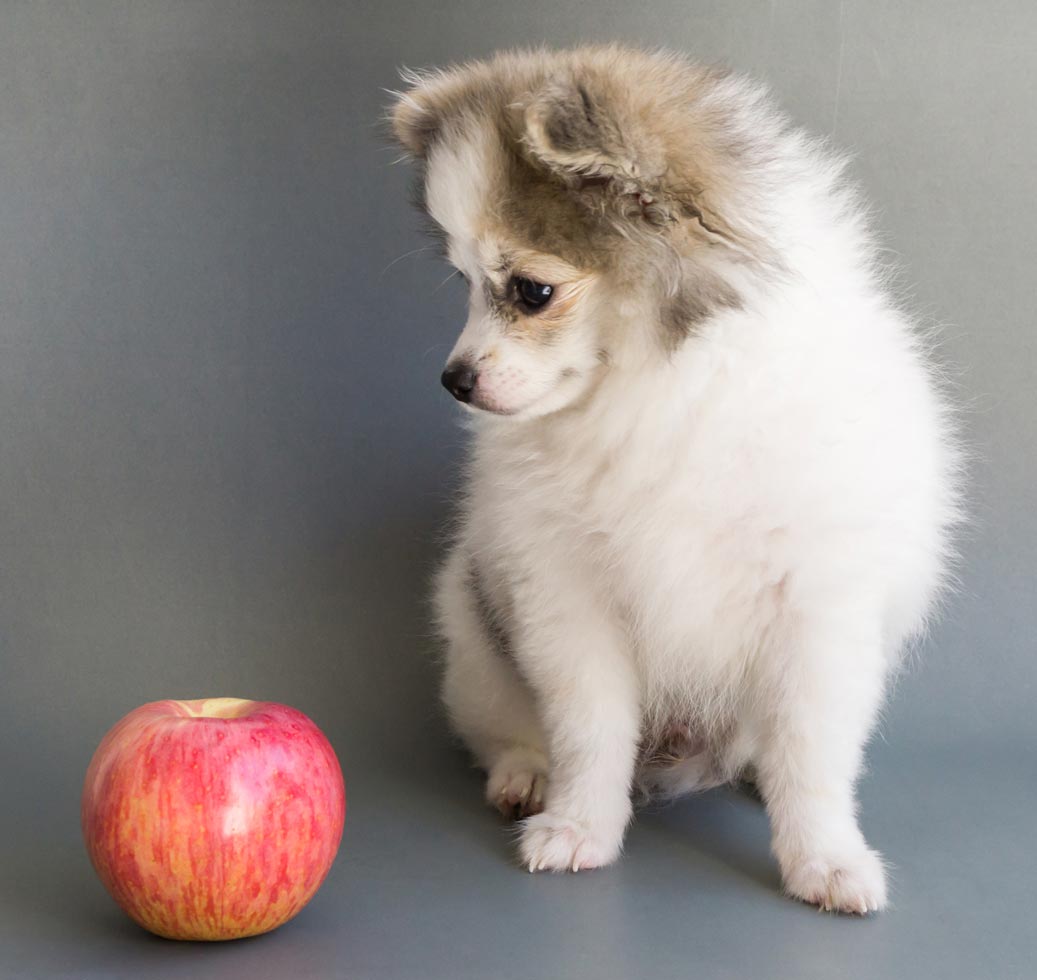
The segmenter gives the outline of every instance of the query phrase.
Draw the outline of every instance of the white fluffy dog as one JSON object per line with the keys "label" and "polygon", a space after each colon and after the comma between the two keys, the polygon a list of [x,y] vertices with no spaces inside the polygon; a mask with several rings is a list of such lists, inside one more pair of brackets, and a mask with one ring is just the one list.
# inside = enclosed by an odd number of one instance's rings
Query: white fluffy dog
{"label": "white fluffy dog", "polygon": [[635,786],[669,796],[752,775],[766,804],[786,892],[824,908],[864,914],[886,903],[884,864],[857,827],[854,786],[889,675],[908,640],[923,629],[945,576],[949,534],[958,519],[958,458],[949,417],[918,333],[885,289],[860,201],[842,177],[843,160],[790,126],[755,83],[675,57],[614,47],[506,53],[490,60],[408,77],[391,115],[395,136],[423,166],[423,205],[442,235],[448,258],[470,283],[470,312],[442,381],[470,411],[474,440],[456,539],[437,582],[438,618],[447,643],[444,696],[452,723],[488,774],[487,799],[520,818],[521,859],[530,870],[578,870],[610,864],[620,853]]}

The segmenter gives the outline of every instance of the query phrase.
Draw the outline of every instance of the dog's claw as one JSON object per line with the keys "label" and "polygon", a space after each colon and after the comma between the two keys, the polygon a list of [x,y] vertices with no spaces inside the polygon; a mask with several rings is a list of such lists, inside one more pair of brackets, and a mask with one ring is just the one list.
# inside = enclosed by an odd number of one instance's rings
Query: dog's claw
{"label": "dog's claw", "polygon": [[508,820],[521,820],[541,811],[543,807],[544,775],[541,771],[532,769],[518,769],[492,773],[487,788],[487,801]]}

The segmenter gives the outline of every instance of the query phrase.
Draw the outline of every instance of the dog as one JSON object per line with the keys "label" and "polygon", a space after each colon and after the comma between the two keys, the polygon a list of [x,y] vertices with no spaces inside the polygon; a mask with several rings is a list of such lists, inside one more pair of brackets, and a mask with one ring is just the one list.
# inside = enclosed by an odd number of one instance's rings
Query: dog
{"label": "dog", "polygon": [[435,611],[446,646],[442,694],[451,723],[487,774],[487,801],[518,819],[520,860],[531,871],[577,871],[609,865],[619,856],[637,790],[667,798],[751,776],[766,806],[785,892],[824,909],[867,915],[887,903],[886,867],[857,826],[855,786],[890,676],[930,621],[948,582],[961,506],[962,459],[953,412],[922,331],[895,302],[859,194],[845,176],[846,160],[790,124],[762,86],[730,72],[665,53],[609,46],[511,51],[444,70],[409,73],[389,112],[394,137],[420,166],[421,200],[449,260],[469,284],[469,315],[441,379],[468,414],[473,438],[455,536],[435,583]]}

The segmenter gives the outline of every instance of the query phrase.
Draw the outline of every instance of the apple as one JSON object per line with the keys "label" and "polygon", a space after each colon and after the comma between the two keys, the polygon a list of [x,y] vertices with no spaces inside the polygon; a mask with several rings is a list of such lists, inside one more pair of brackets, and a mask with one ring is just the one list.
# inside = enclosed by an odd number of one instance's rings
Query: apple
{"label": "apple", "polygon": [[139,924],[158,935],[174,939],[225,940],[269,932],[297,914],[311,899],[327,875],[340,845],[345,813],[345,788],[339,763],[326,737],[306,715],[286,705],[230,698],[167,700],[146,704],[130,712],[109,731],[95,752],[86,774],[81,813],[84,838],[93,865],[112,898]]}

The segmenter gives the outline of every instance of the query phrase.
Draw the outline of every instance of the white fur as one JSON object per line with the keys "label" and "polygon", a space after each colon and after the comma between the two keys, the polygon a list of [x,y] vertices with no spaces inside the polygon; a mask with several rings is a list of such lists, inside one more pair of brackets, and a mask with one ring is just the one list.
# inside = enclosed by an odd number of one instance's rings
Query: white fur
{"label": "white fur", "polygon": [[[754,206],[785,272],[771,277],[733,269],[745,306],[713,315],[673,353],[659,351],[642,296],[609,311],[615,323],[608,367],[591,368],[594,345],[578,332],[546,356],[506,343],[474,291],[471,318],[456,352],[490,351],[498,372],[511,371],[519,392],[488,393],[512,415],[472,412],[474,442],[457,539],[437,581],[438,618],[447,641],[444,698],[453,724],[489,774],[487,794],[493,804],[533,813],[521,826],[520,855],[528,869],[576,870],[609,864],[619,856],[636,780],[674,792],[715,784],[752,768],[773,825],[773,845],[788,893],[831,909],[867,913],[887,901],[883,865],[856,825],[854,787],[887,680],[908,640],[923,629],[945,575],[949,531],[957,520],[957,456],[946,410],[916,330],[890,300],[875,267],[860,205],[838,177],[842,166],[820,147],[764,118],[778,161],[767,198]],[[431,156],[428,169],[431,208],[450,234],[452,258],[475,280],[488,244],[472,222],[471,189],[483,186],[478,134],[467,146]],[[697,733],[688,756],[654,774],[639,753],[677,722]],[[576,379],[552,389],[547,381],[563,363],[578,364]],[[507,649],[486,625],[486,603],[501,616]],[[745,95],[748,121],[766,110]]]}

